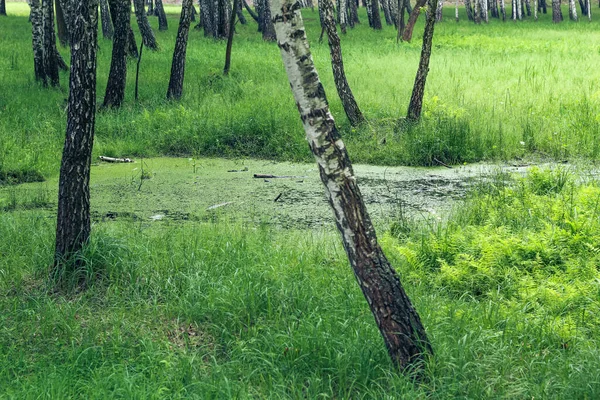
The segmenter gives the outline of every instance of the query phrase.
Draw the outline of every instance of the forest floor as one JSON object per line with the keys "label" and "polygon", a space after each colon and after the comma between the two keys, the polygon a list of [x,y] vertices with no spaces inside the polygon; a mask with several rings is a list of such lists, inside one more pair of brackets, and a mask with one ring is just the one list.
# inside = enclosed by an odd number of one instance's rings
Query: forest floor
{"label": "forest floor", "polygon": [[[355,129],[347,123],[331,78],[328,44],[319,42],[318,13],[305,9],[308,39],[334,114],[383,247],[421,317],[436,353],[426,366],[427,379],[415,383],[394,368],[347,261],[307,145],[275,44],[262,42],[254,23],[238,25],[230,77],[221,74],[224,42],[205,38],[199,29],[190,32],[183,101],[169,103],[165,98],[179,9],[168,5],[169,31],[155,31],[161,50],[143,53],[139,102],[133,99],[135,61],[128,62],[127,94],[122,110],[98,110],[91,181],[92,239],[79,256],[83,262],[60,292],[48,272],[54,250],[58,169],[65,131],[68,73],[61,73],[61,88],[47,89],[34,82],[27,4],[8,2],[8,16],[0,22],[0,399],[326,398],[421,399],[593,399],[600,398],[600,186],[596,171],[600,153],[600,85],[599,20],[551,24],[551,14],[540,14],[540,21],[468,23],[461,7],[461,23],[455,23],[450,7],[436,30],[422,122],[411,127],[402,124],[421,48],[422,21],[418,22],[413,43],[396,43],[392,27],[372,32],[364,22],[341,38],[347,76],[369,123]],[[100,39],[98,58],[98,103],[102,100],[111,54],[111,41]],[[97,161],[99,155],[134,158],[134,164],[108,164]],[[254,174],[276,175],[281,178],[254,178]],[[68,61],[69,48],[59,48]]]}

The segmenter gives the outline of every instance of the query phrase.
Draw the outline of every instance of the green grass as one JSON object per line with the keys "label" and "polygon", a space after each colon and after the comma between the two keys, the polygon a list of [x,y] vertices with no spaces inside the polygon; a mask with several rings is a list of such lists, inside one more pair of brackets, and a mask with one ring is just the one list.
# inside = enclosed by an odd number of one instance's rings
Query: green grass
{"label": "green grass", "polygon": [[[348,79],[370,124],[357,129],[349,128],[333,85],[327,43],[317,43],[319,32],[317,12],[304,11],[311,48],[333,111],[355,161],[389,165],[430,165],[437,159],[451,164],[488,159],[509,159],[530,154],[557,159],[578,157],[599,158],[599,73],[595,67],[600,62],[598,21],[552,24],[549,15],[540,15],[540,21],[507,22],[491,21],[489,25],[475,26],[464,18],[457,24],[448,16],[454,11],[449,7],[445,21],[437,26],[422,125],[399,129],[396,121],[405,114],[420,53],[422,21],[417,25],[413,42],[396,44],[394,29],[387,27],[376,33],[363,23],[341,39]],[[175,155],[248,156],[284,160],[311,160],[276,45],[262,42],[253,21],[239,26],[234,45],[231,76],[221,75],[225,43],[204,38],[199,30],[190,33],[184,96],[181,102],[166,102],[165,97],[178,14],[169,14],[170,30],[156,33],[161,51],[145,53],[140,78],[140,102],[133,102],[134,62],[130,62],[126,101],[122,110],[99,112],[97,120],[95,154],[137,156]],[[0,65],[0,170],[31,169],[49,177],[57,173],[64,136],[68,74],[61,73],[61,89],[44,89],[34,82],[29,26],[24,3],[8,3],[9,17],[2,19],[0,39],[4,45]],[[111,42],[101,39],[98,60],[98,101],[102,101],[110,63]],[[68,60],[68,48],[60,50]],[[157,21],[151,17],[151,24],[156,28]]]}

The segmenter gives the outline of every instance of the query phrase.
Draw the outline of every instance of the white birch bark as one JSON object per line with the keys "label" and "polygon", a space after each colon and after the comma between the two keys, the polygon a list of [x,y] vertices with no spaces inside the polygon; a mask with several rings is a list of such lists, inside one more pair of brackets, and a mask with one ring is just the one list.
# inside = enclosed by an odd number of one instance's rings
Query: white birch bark
{"label": "white birch bark", "polygon": [[537,21],[538,19],[538,0],[534,0],[534,20]]}
{"label": "white birch bark", "polygon": [[334,212],[337,228],[341,234],[344,247],[358,283],[371,309],[392,360],[403,368],[410,366],[419,367],[424,359],[432,350],[419,317],[405,293],[395,272],[378,244],[374,228],[364,205],[345,146],[336,128],[334,120],[330,112],[324,90],[313,62],[307,40],[298,0],[271,0],[271,11],[278,43],[290,85],[303,125],[308,143],[315,157],[328,200]]}
{"label": "white birch bark", "polygon": [[455,18],[456,22],[459,22],[459,15],[458,4],[458,0],[456,0],[455,3]]}
{"label": "white birch bark", "polygon": [[518,20],[522,20],[522,0],[517,0],[517,16]]}
{"label": "white birch bark", "polygon": [[587,0],[587,6],[588,16],[588,20],[591,21],[592,14],[591,13],[591,4],[590,0]]}
{"label": "white birch bark", "polygon": [[570,19],[574,21],[578,21],[578,18],[577,13],[575,0],[569,0],[569,15]]}

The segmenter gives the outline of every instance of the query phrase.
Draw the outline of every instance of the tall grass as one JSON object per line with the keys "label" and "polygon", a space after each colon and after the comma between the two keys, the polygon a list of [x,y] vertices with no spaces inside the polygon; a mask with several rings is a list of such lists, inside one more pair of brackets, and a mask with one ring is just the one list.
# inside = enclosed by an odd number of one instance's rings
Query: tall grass
{"label": "tall grass", "polygon": [[[448,18],[437,27],[426,94],[423,124],[407,130],[396,122],[405,114],[419,57],[421,24],[412,43],[396,43],[394,30],[388,27],[377,33],[362,24],[341,38],[348,80],[370,124],[354,130],[347,124],[332,81],[327,43],[318,43],[318,13],[305,9],[308,38],[333,111],[355,161],[383,164],[430,165],[434,157],[443,162],[469,162],[484,159],[507,159],[532,154],[558,159],[581,157],[596,159],[599,153],[598,89],[600,74],[594,67],[600,61],[595,42],[599,41],[598,21],[552,24],[549,15],[540,15],[540,20],[517,23],[494,21],[479,27],[463,19],[457,24]],[[225,43],[204,38],[201,31],[191,31],[183,101],[176,103],[166,102],[165,97],[178,15],[169,14],[171,30],[156,33],[161,48],[157,53],[147,52],[142,60],[139,103],[133,102],[133,61],[130,66],[126,100],[123,109],[98,113],[95,154],[140,156],[190,154],[235,156],[240,155],[289,160],[309,160],[309,154],[275,43],[263,43],[254,23],[238,25],[230,77],[221,76]],[[57,172],[66,120],[67,74],[61,74],[61,89],[42,89],[33,79],[30,31],[24,3],[9,3],[8,10],[22,13],[4,18],[0,31],[3,47],[0,67],[0,169],[8,171],[27,169],[51,175]],[[98,67],[98,98],[102,99],[110,63],[111,43],[101,38]],[[68,48],[60,50],[68,60]]]}

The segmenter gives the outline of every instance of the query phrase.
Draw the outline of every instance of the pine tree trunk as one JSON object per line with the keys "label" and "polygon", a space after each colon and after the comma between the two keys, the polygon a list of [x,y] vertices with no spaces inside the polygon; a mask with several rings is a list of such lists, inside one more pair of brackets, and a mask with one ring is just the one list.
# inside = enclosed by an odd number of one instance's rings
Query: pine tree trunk
{"label": "pine tree trunk", "polygon": [[309,50],[299,5],[295,0],[272,0],[272,13],[280,49],[289,81],[301,118],[309,145],[315,157],[329,202],[334,212],[337,227],[340,232],[346,253],[358,283],[369,305],[391,358],[400,368],[414,367],[417,373],[422,372],[423,362],[432,349],[420,319],[405,292],[395,271],[387,259],[378,243],[376,235],[356,181],[348,154],[337,130]]}
{"label": "pine tree trunk", "polygon": [[54,29],[54,9],[52,0],[42,0],[42,12],[43,18],[42,22],[43,28],[43,54],[45,77],[43,80],[44,85],[59,86],[59,64],[57,56],[58,52],[56,45],[56,37]]}
{"label": "pine tree trunk", "polygon": [[114,34],[114,30],[109,9],[108,0],[100,0],[100,13],[102,25],[102,32],[105,39],[112,39]]}
{"label": "pine tree trunk", "polygon": [[90,168],[95,126],[96,92],[96,62],[98,19],[98,2],[94,0],[81,0],[75,3],[73,10],[74,16],[71,28],[71,52],[70,89],[68,104],[66,137],[63,152],[59,182],[58,208],[55,249],[55,263],[51,273],[52,277],[64,282],[80,267],[81,261],[75,261],[72,256],[79,251],[89,239],[91,230],[90,215],[90,194],[89,190]]}
{"label": "pine tree trunk", "polygon": [[109,0],[110,9],[115,30],[114,34],[111,64],[103,105],[103,107],[120,107],[124,101],[126,83],[127,69],[127,48],[130,25],[130,17],[129,0]]}
{"label": "pine tree trunk", "polygon": [[69,35],[67,23],[66,23],[62,5],[60,0],[55,0],[56,17],[57,29],[57,35],[59,39],[60,44],[64,47],[68,46],[69,39]]}
{"label": "pine tree trunk", "polygon": [[552,0],[553,20],[554,23],[560,23],[563,19],[562,11],[561,8],[561,4],[560,0]]}
{"label": "pine tree trunk", "polygon": [[167,95],[167,99],[180,99],[182,95],[184,79],[186,55],[187,44],[189,29],[191,21],[191,14],[192,0],[183,0],[179,26],[176,41],[172,63],[171,73]]}
{"label": "pine tree trunk", "polygon": [[163,31],[168,30],[168,24],[166,14],[163,5],[162,0],[155,0],[155,13],[156,13],[158,17],[159,27],[159,31]]}
{"label": "pine tree trunk", "polygon": [[144,0],[133,0],[136,19],[142,38],[144,46],[149,48],[152,50],[158,50],[158,45],[155,36],[151,27],[148,20],[145,10],[144,4]]}
{"label": "pine tree trunk", "polygon": [[5,16],[7,15],[6,11],[6,7],[5,0],[0,0],[0,16]]}
{"label": "pine tree trunk", "polygon": [[420,119],[424,95],[426,80],[429,69],[429,64],[431,53],[435,22],[435,15],[433,11],[437,5],[437,0],[430,0],[426,18],[426,22],[423,39],[423,43],[420,61],[415,80],[412,94],[407,114],[407,120],[414,123]]}
{"label": "pine tree trunk", "polygon": [[420,13],[420,9],[426,4],[427,0],[418,0],[410,15],[401,40],[405,41],[410,42],[412,38],[413,31],[417,20]]}
{"label": "pine tree trunk", "polygon": [[31,9],[30,15],[32,26],[32,43],[34,59],[34,72],[36,81],[46,82],[46,76],[44,66],[43,32],[43,19],[40,0],[30,0],[29,4]]}
{"label": "pine tree trunk", "polygon": [[365,120],[357,104],[346,78],[345,74],[339,37],[337,33],[334,17],[333,3],[329,0],[320,0],[320,6],[323,7],[324,19],[323,24],[328,37],[328,41],[330,49],[331,60],[333,73],[337,91],[347,116],[352,126],[356,126],[365,121]]}

